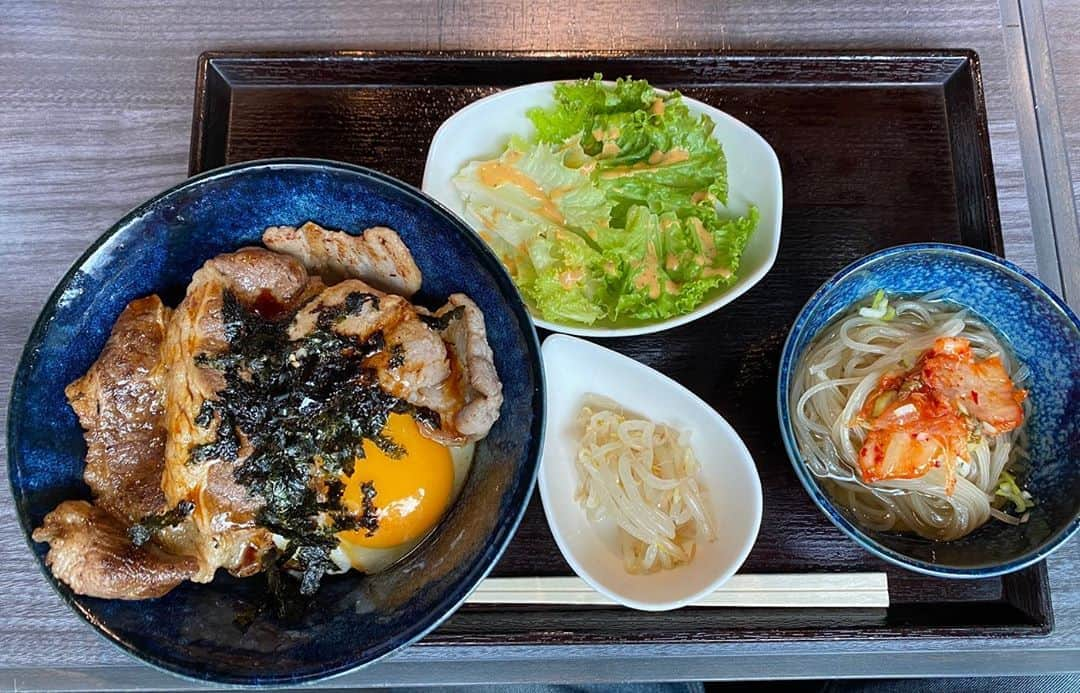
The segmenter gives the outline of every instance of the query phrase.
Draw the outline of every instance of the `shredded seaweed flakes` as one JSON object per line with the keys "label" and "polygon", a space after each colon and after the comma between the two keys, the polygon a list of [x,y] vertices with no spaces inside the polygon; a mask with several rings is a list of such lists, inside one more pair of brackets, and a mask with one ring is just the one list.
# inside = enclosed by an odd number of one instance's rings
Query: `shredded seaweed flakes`
{"label": "shredded seaweed flakes", "polygon": [[383,434],[389,413],[407,413],[424,423],[438,422],[437,414],[385,393],[378,385],[376,372],[364,364],[368,357],[386,347],[380,331],[364,342],[333,332],[334,325],[370,305],[378,307],[378,296],[354,291],[340,304],[320,310],[314,331],[299,340],[289,340],[287,331],[295,312],[269,319],[244,307],[230,291],[223,296],[223,318],[230,351],[220,355],[199,354],[197,365],[222,371],[226,385],[209,407],[205,405],[196,418],[197,426],[218,421],[214,440],[192,448],[191,465],[214,459],[237,461],[241,444],[252,452],[239,462],[234,473],[236,481],[265,502],[257,514],[257,523],[286,539],[267,571],[268,586],[278,602],[277,611],[283,614],[291,608],[283,605],[293,590],[285,586],[287,574],[299,576],[295,593],[306,598],[315,593],[324,574],[336,569],[330,553],[338,546],[337,532],[360,529],[370,536],[378,529],[377,490],[370,482],[362,486],[363,504],[358,514],[342,506],[343,479],[353,473],[356,460],[364,457],[363,439],[370,440],[390,457],[400,457],[406,450]]}
{"label": "shredded seaweed flakes", "polygon": [[147,543],[155,534],[162,529],[180,524],[191,514],[195,506],[191,500],[182,500],[174,508],[162,513],[144,517],[137,523],[128,528],[128,535],[133,544],[138,547]]}

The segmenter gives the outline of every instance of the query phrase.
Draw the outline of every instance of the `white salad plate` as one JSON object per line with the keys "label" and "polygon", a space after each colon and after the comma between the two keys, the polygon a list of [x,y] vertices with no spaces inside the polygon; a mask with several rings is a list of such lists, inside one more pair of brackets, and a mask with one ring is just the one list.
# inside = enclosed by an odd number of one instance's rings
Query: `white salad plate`
{"label": "white salad plate", "polygon": [[[735,283],[728,287],[715,289],[702,304],[689,313],[662,320],[625,326],[599,327],[551,322],[540,318],[534,306],[528,306],[537,326],[554,331],[584,336],[603,337],[629,336],[658,332],[694,321],[733,301],[761,280],[773,265],[779,248],[783,198],[780,166],[776,153],[766,140],[749,126],[715,107],[684,96],[683,100],[692,113],[708,115],[715,123],[714,136],[722,145],[727,162],[729,193],[727,211],[744,215],[752,204],[758,208],[761,217],[741,258]],[[462,167],[475,160],[496,158],[501,155],[512,136],[531,137],[535,129],[525,113],[534,106],[548,107],[554,103],[553,90],[556,82],[541,82],[504,90],[464,107],[444,122],[433,137],[424,169],[422,190],[465,220],[476,231],[479,223],[465,210],[463,201],[452,180]],[[669,92],[657,89],[663,96]]]}
{"label": "white salad plate", "polygon": [[[550,335],[541,346],[546,382],[546,427],[538,484],[548,524],[564,557],[579,577],[608,598],[631,608],[653,611],[670,610],[693,603],[721,586],[740,568],[758,536],[763,508],[761,485],[753,459],[735,430],[709,405],[677,382],[630,358],[584,340],[563,335]],[[699,541],[694,558],[688,564],[646,575],[631,575],[624,570],[619,541],[619,528],[613,519],[593,523],[575,498],[580,482],[575,463],[580,432],[577,418],[587,395],[596,395],[616,401],[624,410],[690,433],[690,443],[701,468],[698,474],[718,535],[714,541]]]}

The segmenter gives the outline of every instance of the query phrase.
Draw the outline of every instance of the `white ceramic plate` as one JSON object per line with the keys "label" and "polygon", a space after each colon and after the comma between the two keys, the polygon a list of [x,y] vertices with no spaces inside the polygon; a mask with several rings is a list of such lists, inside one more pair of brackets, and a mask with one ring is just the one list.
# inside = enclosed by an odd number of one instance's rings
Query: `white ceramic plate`
{"label": "white ceramic plate", "polygon": [[[715,123],[714,135],[722,144],[728,163],[729,210],[743,214],[752,203],[760,211],[760,221],[743,254],[735,283],[730,287],[717,290],[692,312],[669,319],[623,327],[595,327],[551,322],[538,317],[530,305],[536,325],[555,331],[586,336],[604,337],[627,336],[657,332],[690,322],[711,313],[745,293],[767,273],[774,263],[779,247],[783,198],[780,167],[775,151],[758,133],[737,119],[713,107],[683,96],[691,113],[708,115]],[[465,210],[460,196],[451,179],[465,164],[478,159],[490,159],[500,155],[512,135],[531,136],[535,130],[525,114],[528,108],[553,104],[553,82],[543,82],[505,90],[466,106],[444,122],[433,138],[425,166],[422,189],[473,226],[476,222]]]}
{"label": "white ceramic plate", "polygon": [[[562,335],[551,335],[542,346],[547,395],[546,428],[539,479],[540,492],[548,523],[563,555],[576,573],[599,592],[626,606],[654,612],[682,607],[717,589],[739,569],[756,540],[762,516],[762,491],[754,461],[738,434],[714,409],[681,385],[637,361],[584,340]],[[715,541],[699,543],[695,558],[687,565],[647,575],[632,575],[625,572],[619,548],[618,527],[612,520],[593,524],[574,498],[579,478],[574,462],[577,447],[575,419],[587,394],[595,394],[615,400],[627,410],[691,433],[690,441],[701,467],[699,478],[708,494],[708,503],[719,535]]]}

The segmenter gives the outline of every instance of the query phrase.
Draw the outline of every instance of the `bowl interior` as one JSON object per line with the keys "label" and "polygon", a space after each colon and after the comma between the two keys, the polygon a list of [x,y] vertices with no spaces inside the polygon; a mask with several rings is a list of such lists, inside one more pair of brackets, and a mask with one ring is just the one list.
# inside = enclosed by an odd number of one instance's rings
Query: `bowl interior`
{"label": "bowl interior", "polygon": [[[808,491],[830,518],[865,546],[898,563],[925,572],[962,576],[996,574],[1018,569],[1045,555],[1077,528],[1080,511],[1080,333],[1075,316],[1039,284],[1017,269],[979,251],[942,244],[924,244],[887,249],[842,271],[814,294],[796,321],[782,356],[779,389],[782,431],[795,468]],[[804,349],[822,329],[852,304],[871,295],[880,288],[888,292],[911,295],[946,289],[945,299],[969,308],[1003,337],[1018,359],[1031,369],[1029,392],[1032,408],[1027,424],[1032,465],[1028,487],[1037,502],[1028,523],[1013,527],[993,520],[961,540],[944,543],[861,528],[848,511],[830,501],[826,492],[800,459],[790,423],[788,395],[792,373]]]}
{"label": "bowl interior", "polygon": [[[364,169],[320,162],[271,162],[219,170],[192,180],[134,212],[96,246],[61,283],[35,329],[17,374],[9,417],[9,462],[13,491],[24,527],[31,530],[62,499],[88,496],[82,478],[85,450],[81,429],[63,394],[63,387],[83,373],[97,357],[119,312],[132,299],[156,292],[172,304],[179,300],[193,271],[213,255],[258,242],[263,228],[272,224],[299,224],[310,219],[332,228],[357,232],[378,224],[398,230],[424,274],[420,302],[439,306],[451,292],[466,291],[482,309],[506,396],[500,419],[487,438],[477,445],[471,472],[457,503],[423,545],[388,571],[369,577],[351,574],[327,579],[314,607],[297,623],[286,624],[263,613],[246,623],[266,586],[263,578],[237,580],[223,573],[209,585],[185,584],[159,600],[129,602],[94,599],[75,595],[46,572],[63,598],[106,636],[146,661],[189,676],[239,683],[293,682],[327,675],[363,664],[421,636],[448,615],[493,565],[520,519],[535,479],[543,409],[541,368],[535,333],[523,305],[497,260],[453,217],[407,186]],[[47,545],[31,544],[40,562]]]}
{"label": "bowl interior", "polygon": [[[539,485],[547,519],[560,550],[577,574],[606,596],[631,607],[648,610],[673,609],[689,604],[716,589],[734,574],[747,557],[757,537],[762,515],[762,491],[754,461],[738,434],[713,408],[671,379],[630,358],[584,340],[554,334],[545,341],[542,350],[549,388],[543,459]],[[699,476],[718,536],[713,542],[699,542],[694,560],[687,565],[646,575],[630,575],[624,568],[620,549],[618,525],[610,518],[593,523],[576,499],[580,475],[575,463],[580,430],[577,417],[589,394],[612,399],[628,411],[690,433],[690,443],[700,464]],[[582,371],[591,374],[587,380],[580,377]]]}
{"label": "bowl interior", "polygon": [[[555,331],[585,336],[625,336],[650,333],[687,323],[732,301],[759,281],[771,267],[778,252],[783,199],[779,161],[771,146],[746,124],[709,105],[684,96],[691,113],[708,115],[715,123],[714,136],[722,143],[728,164],[729,210],[744,214],[751,205],[757,205],[760,221],[743,254],[735,284],[713,291],[698,308],[688,314],[660,321],[588,326],[557,323],[534,317],[539,326]],[[462,109],[444,123],[433,138],[425,166],[422,189],[468,222],[470,218],[451,178],[470,161],[500,156],[512,134],[529,137],[535,130],[525,114],[529,108],[552,104],[554,81],[527,85],[503,91],[476,102]]]}

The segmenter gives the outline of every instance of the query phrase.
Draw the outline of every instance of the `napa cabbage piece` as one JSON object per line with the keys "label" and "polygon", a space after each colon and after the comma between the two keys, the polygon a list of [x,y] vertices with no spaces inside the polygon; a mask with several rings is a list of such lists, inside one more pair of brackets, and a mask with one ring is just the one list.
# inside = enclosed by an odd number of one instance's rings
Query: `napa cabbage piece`
{"label": "napa cabbage piece", "polygon": [[994,495],[1003,499],[1012,505],[1016,512],[1021,513],[1035,506],[1030,493],[1021,489],[1014,475],[1006,471],[1002,471],[997,484]]}

